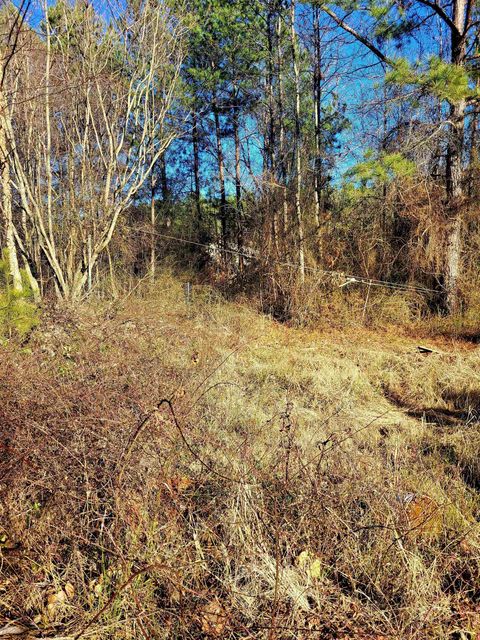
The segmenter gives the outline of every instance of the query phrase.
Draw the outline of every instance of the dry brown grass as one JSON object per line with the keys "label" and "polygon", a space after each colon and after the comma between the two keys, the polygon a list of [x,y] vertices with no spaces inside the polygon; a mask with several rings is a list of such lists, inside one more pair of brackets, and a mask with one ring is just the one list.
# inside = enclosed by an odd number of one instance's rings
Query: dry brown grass
{"label": "dry brown grass", "polygon": [[115,304],[93,304],[75,312],[53,311],[25,347],[8,344],[0,353],[1,611],[3,621],[24,625],[28,636],[56,638],[339,638],[374,639],[475,638],[480,631],[479,512],[478,409],[480,358],[476,350],[458,347],[447,340],[428,342],[440,353],[420,354],[409,336],[368,330],[317,332],[283,327],[239,304],[226,303],[206,288],[197,288],[193,305],[185,306],[180,282],[164,275],[154,291]]}

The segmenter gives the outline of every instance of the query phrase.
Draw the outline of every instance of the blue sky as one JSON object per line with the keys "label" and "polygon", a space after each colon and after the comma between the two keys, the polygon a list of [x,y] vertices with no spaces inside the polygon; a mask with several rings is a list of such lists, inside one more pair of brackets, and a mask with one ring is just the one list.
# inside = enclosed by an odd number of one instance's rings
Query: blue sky
{"label": "blue sky", "polygon": [[[374,55],[333,23],[329,16],[323,15],[322,22],[326,34],[323,53],[325,69],[332,69],[331,78],[326,80],[324,88],[326,96],[336,94],[340,102],[346,103],[347,109],[345,114],[351,125],[339,137],[341,144],[336,160],[335,181],[338,182],[342,174],[355,163],[361,160],[366,149],[375,145],[376,135],[381,133],[383,114],[381,85],[383,76],[383,69]],[[254,119],[249,117],[244,123],[242,134],[255,173],[260,175],[262,168],[260,148],[262,143],[260,136],[253,133]],[[394,56],[407,56],[411,59],[424,58],[430,53],[431,44],[425,39],[409,40],[407,49],[397,49],[391,43],[386,48],[388,54]],[[223,144],[227,166],[228,192],[233,194],[233,143],[231,139],[224,138]],[[299,5],[297,22],[300,33],[308,30],[311,20],[311,6],[307,3]],[[169,173],[171,178],[175,177],[178,168],[174,160],[185,162],[179,151],[184,142],[176,142],[169,152]],[[215,174],[214,159],[210,151],[202,154],[202,163],[207,183]],[[43,12],[40,0],[32,0],[29,19],[30,23],[36,27],[40,22]],[[111,8],[110,1],[94,0],[93,5],[108,18]],[[249,176],[245,165],[243,165],[244,184],[253,186],[253,181]],[[207,123],[213,132],[212,119],[207,119]],[[362,29],[363,24],[355,24],[356,29]],[[53,4],[52,0],[48,0],[49,5]],[[341,9],[335,9],[341,14]]]}

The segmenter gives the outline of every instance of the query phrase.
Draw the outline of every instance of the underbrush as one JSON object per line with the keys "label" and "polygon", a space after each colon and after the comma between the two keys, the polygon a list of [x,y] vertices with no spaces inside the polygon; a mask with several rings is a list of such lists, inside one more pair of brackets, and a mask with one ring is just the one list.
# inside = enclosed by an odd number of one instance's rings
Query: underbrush
{"label": "underbrush", "polygon": [[240,280],[240,288],[246,290],[248,297],[257,301],[259,311],[269,314],[278,320],[297,327],[332,327],[343,328],[359,326],[375,328],[381,328],[391,324],[404,327],[420,322],[431,314],[431,292],[425,293],[412,282],[410,289],[394,284],[354,277],[338,272],[307,271],[302,283],[296,269],[277,269],[273,267],[262,272],[246,273]]}
{"label": "underbrush", "polygon": [[29,287],[27,275],[22,272],[23,286],[21,291],[14,290],[9,270],[8,255],[6,249],[0,261],[0,342],[13,337],[20,338],[24,338],[39,324],[39,312],[37,307],[34,303],[32,293]]}
{"label": "underbrush", "polygon": [[442,287],[432,282],[429,286],[416,281],[402,282],[371,280],[366,276],[356,277],[340,271],[323,271],[308,267],[302,282],[297,269],[293,264],[273,264],[260,268],[256,264],[248,265],[243,273],[234,275],[227,279],[221,271],[216,275],[217,287],[227,292],[227,296],[234,299],[245,297],[250,304],[254,301],[258,310],[290,326],[328,329],[334,327],[339,329],[361,327],[383,330],[386,326],[395,326],[399,331],[408,332],[413,336],[442,337],[463,340],[475,344],[480,343],[480,297],[477,286],[478,276],[472,271],[460,285],[460,308],[457,313],[447,314],[442,298]]}
{"label": "underbrush", "polygon": [[411,338],[368,331],[319,333],[282,326],[239,304],[227,303],[207,287],[197,287],[189,304],[177,279],[164,276],[153,291],[110,304],[96,303],[75,312],[60,308],[44,315],[42,328],[32,334],[27,348],[2,346],[0,371],[1,593],[1,617],[33,637],[92,638],[384,638],[475,638],[479,631],[479,490],[469,478],[480,427],[471,409],[469,419],[459,416],[456,428],[420,416],[425,407],[451,408],[478,397],[478,354],[468,350],[420,354]]}

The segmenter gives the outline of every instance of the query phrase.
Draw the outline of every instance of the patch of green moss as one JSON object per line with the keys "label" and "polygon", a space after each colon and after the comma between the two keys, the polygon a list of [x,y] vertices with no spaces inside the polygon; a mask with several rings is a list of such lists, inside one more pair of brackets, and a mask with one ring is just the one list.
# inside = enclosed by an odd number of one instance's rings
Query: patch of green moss
{"label": "patch of green moss", "polygon": [[14,291],[12,284],[12,279],[9,268],[8,251],[4,249],[0,263],[0,340],[4,341],[15,336],[23,338],[39,323],[39,311],[37,306],[33,301],[33,297],[26,274],[22,272],[22,291]]}

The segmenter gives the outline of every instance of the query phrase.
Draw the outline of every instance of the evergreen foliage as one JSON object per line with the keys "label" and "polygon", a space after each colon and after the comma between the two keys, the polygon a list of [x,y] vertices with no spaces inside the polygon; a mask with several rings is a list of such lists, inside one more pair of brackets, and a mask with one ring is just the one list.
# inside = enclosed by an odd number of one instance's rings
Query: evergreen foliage
{"label": "evergreen foliage", "polygon": [[370,150],[365,153],[365,159],[352,167],[346,174],[347,181],[353,182],[358,187],[363,190],[389,182],[397,178],[406,178],[414,175],[415,171],[415,163],[407,159],[400,153],[381,153],[376,156],[373,150]]}
{"label": "evergreen foliage", "polygon": [[424,70],[418,65],[411,65],[404,57],[396,60],[393,69],[385,75],[387,83],[416,87],[441,100],[445,100],[452,104],[457,103],[462,100],[479,96],[479,89],[472,86],[472,81],[466,69],[457,65],[448,63],[436,56],[431,56]]}

